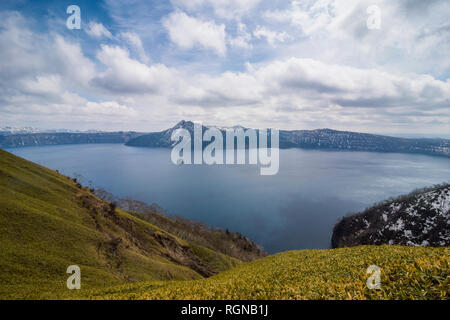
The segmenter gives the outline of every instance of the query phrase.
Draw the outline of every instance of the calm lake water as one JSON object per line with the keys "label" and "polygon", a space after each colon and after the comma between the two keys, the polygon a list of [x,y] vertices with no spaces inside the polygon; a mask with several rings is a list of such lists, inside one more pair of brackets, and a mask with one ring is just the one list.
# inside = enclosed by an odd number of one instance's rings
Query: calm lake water
{"label": "calm lake water", "polygon": [[135,148],[117,144],[47,146],[7,149],[12,153],[70,176],[81,175],[85,184],[90,180],[96,188],[100,187],[120,197],[129,197],[149,203],[156,203],[171,213],[219,227],[240,232],[263,246],[270,253],[292,249],[317,248],[329,248],[332,230],[336,220],[349,212],[361,210],[374,203],[390,197],[410,192],[415,188],[428,186],[450,180],[450,159],[418,155],[354,152],[334,152],[296,149],[280,150],[280,169],[277,176],[261,176],[258,166],[224,166],[190,165],[176,166],[170,162],[170,149]]}

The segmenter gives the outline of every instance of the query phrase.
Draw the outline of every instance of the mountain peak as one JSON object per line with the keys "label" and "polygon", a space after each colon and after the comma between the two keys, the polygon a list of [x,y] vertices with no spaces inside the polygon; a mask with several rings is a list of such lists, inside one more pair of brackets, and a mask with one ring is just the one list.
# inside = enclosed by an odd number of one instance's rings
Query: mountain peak
{"label": "mountain peak", "polygon": [[178,129],[176,128],[180,128],[193,127],[194,123],[192,121],[188,121],[182,120],[176,124],[173,128]]}

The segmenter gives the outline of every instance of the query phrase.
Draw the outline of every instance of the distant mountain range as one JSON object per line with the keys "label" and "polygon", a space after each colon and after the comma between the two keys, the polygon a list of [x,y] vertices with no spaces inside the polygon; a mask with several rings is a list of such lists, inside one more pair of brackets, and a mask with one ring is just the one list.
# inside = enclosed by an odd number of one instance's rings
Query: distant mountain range
{"label": "distant mountain range", "polygon": [[337,223],[333,230],[332,243],[333,248],[363,245],[382,245],[380,244],[423,246],[450,246],[450,184],[439,186],[416,191],[408,195],[386,201],[362,212],[345,217]]}
{"label": "distant mountain range", "polygon": [[110,132],[88,133],[65,133],[42,133],[18,134],[0,135],[0,148],[33,146],[52,145],[79,144],[117,143],[125,143],[131,139],[135,138],[141,134],[134,132]]}
{"label": "distant mountain range", "polygon": [[0,135],[4,135],[25,134],[46,133],[99,133],[103,131],[95,130],[90,130],[82,131],[78,130],[62,129],[39,129],[31,127],[23,127],[3,126],[5,127],[0,127]]}
{"label": "distant mountain range", "polygon": [[[379,135],[323,129],[315,130],[280,130],[280,138],[279,145],[281,149],[293,148],[345,151],[390,152],[401,153],[411,153],[442,156],[450,157],[450,140],[444,139],[428,139],[424,138],[418,139],[392,137]],[[183,120],[173,127],[160,132],[145,133],[131,132],[93,132],[74,133],[70,132],[22,133],[12,133],[0,135],[0,148],[24,146],[71,144],[98,143],[123,143],[128,146],[169,148],[173,146],[171,139],[172,133],[179,128],[183,128],[193,134],[193,122]],[[237,127],[227,128],[217,127],[225,137],[225,131]]]}
{"label": "distant mountain range", "polygon": [[[295,130],[291,131],[281,130],[279,145],[282,149],[291,148],[318,149],[329,150],[356,151],[383,152],[412,153],[445,156],[450,156],[450,140],[440,139],[415,139],[399,138],[379,135],[322,129],[315,130]],[[189,121],[181,121],[174,127],[161,132],[151,133],[139,136],[125,143],[129,146],[152,147],[164,147],[168,148],[172,146],[171,136],[174,131],[179,128],[184,128],[193,134],[193,123]],[[221,131],[225,139],[225,131],[231,129],[218,127]]]}

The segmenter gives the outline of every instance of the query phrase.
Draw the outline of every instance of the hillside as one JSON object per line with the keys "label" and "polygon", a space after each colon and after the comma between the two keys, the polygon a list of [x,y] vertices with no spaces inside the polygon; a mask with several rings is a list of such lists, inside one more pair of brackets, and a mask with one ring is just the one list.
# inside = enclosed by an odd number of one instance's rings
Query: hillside
{"label": "hillside", "polygon": [[156,204],[149,205],[143,202],[127,198],[125,199],[117,197],[102,189],[98,189],[94,191],[100,198],[106,201],[115,203],[117,207],[122,209],[180,238],[189,242],[194,242],[210,249],[238,259],[244,261],[250,261],[267,256],[262,247],[252,241],[239,233],[210,227],[202,223],[186,219],[180,216],[171,216],[168,219],[168,213]]}
{"label": "hillside", "polygon": [[343,247],[348,246],[389,244],[423,246],[450,246],[450,185],[446,184],[422,190],[418,190],[408,195],[389,200],[367,209],[363,212],[347,216],[337,223],[333,230],[332,247]]}
{"label": "hillside", "polygon": [[[80,293],[77,297],[89,299],[245,299],[254,300],[287,299],[449,299],[450,248],[424,248],[393,246],[367,246],[360,247],[325,250],[306,250],[285,252],[242,265],[207,279],[188,281],[160,282],[145,282]],[[369,290],[366,285],[367,277],[366,271],[369,265],[378,265],[381,269],[381,290]]]}
{"label": "hillside", "polygon": [[79,265],[82,271],[83,288],[91,288],[108,285],[116,285],[135,281],[200,279],[240,264],[239,260],[183,240],[100,199],[74,181],[53,171],[32,163],[0,150],[0,298],[25,298],[42,297],[42,290],[54,293],[65,290],[66,270],[69,265]]}

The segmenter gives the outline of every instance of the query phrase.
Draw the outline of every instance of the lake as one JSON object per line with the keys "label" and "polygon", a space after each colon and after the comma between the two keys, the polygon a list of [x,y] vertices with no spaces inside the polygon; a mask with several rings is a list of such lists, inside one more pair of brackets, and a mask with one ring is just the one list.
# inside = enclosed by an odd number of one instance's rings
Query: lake
{"label": "lake", "polygon": [[120,144],[92,144],[87,145],[44,146],[7,149],[11,153],[71,176],[81,175],[83,185],[91,181],[94,188],[102,188],[120,197],[128,197],[149,203],[156,203],[169,212],[214,226],[242,233],[261,245],[270,253],[293,249],[318,248],[329,248],[333,226],[339,218],[350,212],[358,211],[387,198],[410,192],[415,189],[450,180],[450,159],[420,155],[356,152],[338,152],[296,149],[280,150],[280,172],[274,176],[261,176],[259,168],[254,165],[229,165],[225,166],[189,165],[175,166],[170,159],[170,149],[128,147]]}

